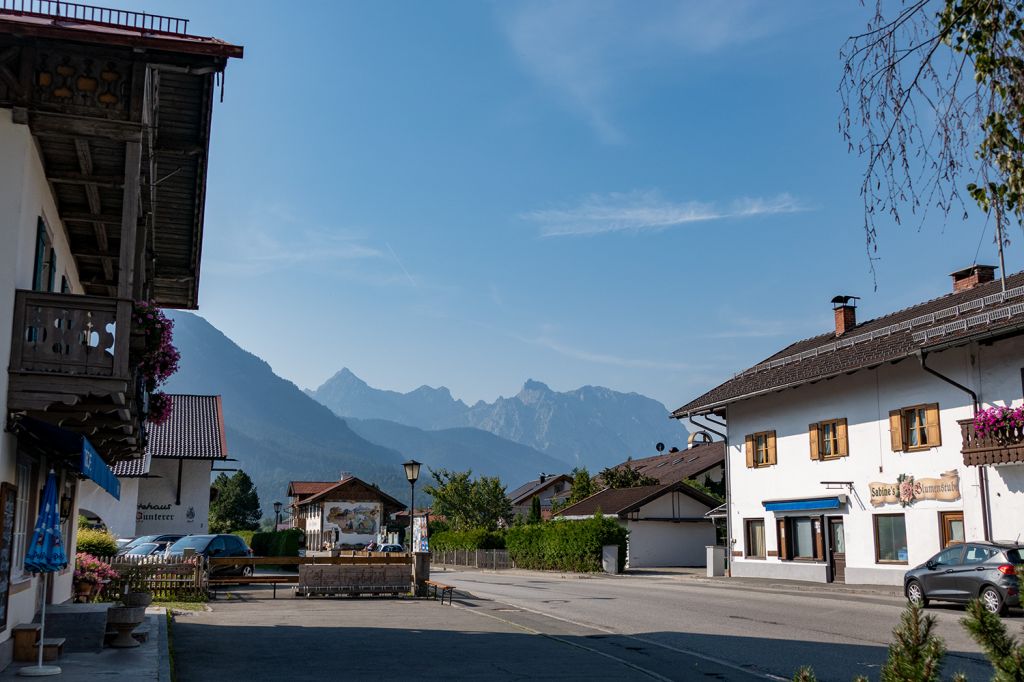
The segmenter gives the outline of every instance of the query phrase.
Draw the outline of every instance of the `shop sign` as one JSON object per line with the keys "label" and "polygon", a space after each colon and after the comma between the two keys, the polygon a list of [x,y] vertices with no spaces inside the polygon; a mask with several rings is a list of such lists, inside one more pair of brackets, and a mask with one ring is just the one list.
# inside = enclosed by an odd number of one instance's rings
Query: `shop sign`
{"label": "shop sign", "polygon": [[872,505],[876,507],[886,504],[900,503],[904,508],[922,500],[953,501],[960,499],[960,482],[958,470],[951,470],[941,473],[939,478],[925,478],[915,479],[913,475],[903,474],[899,475],[895,483],[881,482],[873,482],[869,484]]}

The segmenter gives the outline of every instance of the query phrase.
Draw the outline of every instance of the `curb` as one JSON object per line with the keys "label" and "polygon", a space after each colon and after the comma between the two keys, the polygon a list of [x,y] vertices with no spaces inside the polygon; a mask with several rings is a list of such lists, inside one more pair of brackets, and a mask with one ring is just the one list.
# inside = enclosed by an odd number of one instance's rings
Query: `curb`
{"label": "curb", "polygon": [[170,663],[170,659],[168,635],[168,626],[167,609],[161,608],[161,613],[155,615],[158,625],[158,640],[157,644],[158,648],[157,676],[158,682],[172,682]]}

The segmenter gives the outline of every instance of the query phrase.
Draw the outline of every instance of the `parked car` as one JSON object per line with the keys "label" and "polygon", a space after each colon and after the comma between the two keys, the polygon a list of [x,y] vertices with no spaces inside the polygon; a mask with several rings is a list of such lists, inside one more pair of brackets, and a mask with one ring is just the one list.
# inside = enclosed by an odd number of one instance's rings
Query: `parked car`
{"label": "parked car", "polygon": [[380,552],[405,552],[404,548],[400,545],[394,544],[386,544],[381,546],[373,551]]}
{"label": "parked car", "polygon": [[228,534],[219,534],[215,535],[190,535],[182,538],[168,547],[165,554],[168,558],[173,557],[184,556],[186,548],[194,551],[195,555],[211,558],[238,557],[241,561],[231,564],[218,564],[211,567],[210,574],[229,574],[247,577],[252,576],[254,569],[253,564],[240,559],[252,557],[254,553],[239,536]]}
{"label": "parked car", "polygon": [[906,572],[904,579],[905,595],[913,603],[926,607],[931,600],[964,603],[979,597],[986,609],[993,613],[1004,614],[1009,606],[1020,606],[1020,581],[1016,574],[1018,568],[1024,561],[1024,547],[1015,543],[969,542],[948,547],[937,554],[921,565]]}
{"label": "parked car", "polygon": [[158,534],[154,535],[149,535],[139,536],[118,549],[118,554],[126,554],[133,548],[141,544],[148,543],[161,543],[166,546],[175,542],[184,537],[184,534]]}
{"label": "parked car", "polygon": [[157,555],[163,553],[167,547],[167,543],[146,542],[138,544],[124,552],[120,552],[119,555],[124,556],[148,556]]}

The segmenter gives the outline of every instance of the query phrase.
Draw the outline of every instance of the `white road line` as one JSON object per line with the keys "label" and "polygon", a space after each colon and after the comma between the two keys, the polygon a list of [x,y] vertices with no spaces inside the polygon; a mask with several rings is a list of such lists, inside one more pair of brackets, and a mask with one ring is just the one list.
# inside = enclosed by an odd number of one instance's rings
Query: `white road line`
{"label": "white road line", "polygon": [[[780,682],[788,682],[790,678],[778,676],[771,673],[750,670],[734,663],[695,651],[669,645],[642,637],[623,633],[599,626],[576,621],[515,604],[487,597],[488,600],[544,617],[560,621],[580,627],[597,630],[608,634],[626,638],[696,658],[752,676],[759,679],[765,679]],[[605,653],[597,651],[594,652],[617,660],[628,666],[660,679],[666,679],[658,674],[644,669]],[[533,630],[496,616],[478,611],[474,609],[467,609],[498,620],[504,621],[528,631]],[[538,634],[584,649],[589,648],[539,631],[534,631]]]}

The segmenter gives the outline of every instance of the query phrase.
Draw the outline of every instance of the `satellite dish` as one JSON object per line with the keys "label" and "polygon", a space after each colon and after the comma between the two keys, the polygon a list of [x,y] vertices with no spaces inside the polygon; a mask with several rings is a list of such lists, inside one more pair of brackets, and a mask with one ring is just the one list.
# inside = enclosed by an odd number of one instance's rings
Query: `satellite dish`
{"label": "satellite dish", "polygon": [[664,451],[665,447],[664,443],[658,442],[656,445],[656,449],[659,453],[660,452]]}

